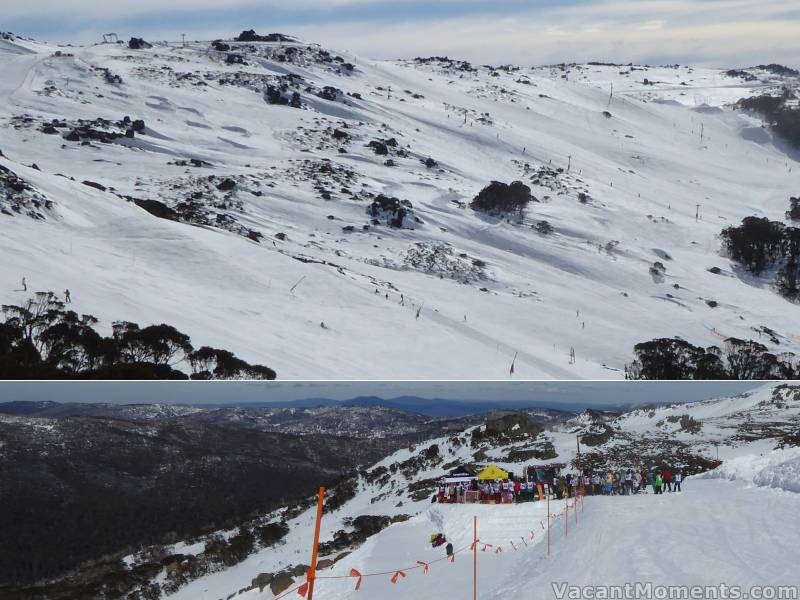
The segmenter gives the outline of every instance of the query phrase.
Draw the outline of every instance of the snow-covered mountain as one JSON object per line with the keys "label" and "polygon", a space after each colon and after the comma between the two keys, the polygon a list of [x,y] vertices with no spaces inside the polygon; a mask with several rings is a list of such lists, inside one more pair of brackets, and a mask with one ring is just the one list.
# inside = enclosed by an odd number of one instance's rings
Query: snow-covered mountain
{"label": "snow-covered mountain", "polygon": [[[563,424],[542,428],[520,414],[508,415],[481,425],[403,449],[331,487],[320,539],[323,575],[346,576],[353,568],[363,573],[381,572],[441,557],[426,543],[430,532],[444,531],[457,549],[471,541],[472,515],[478,515],[483,542],[504,544],[534,533],[530,546],[538,550],[484,570],[482,597],[501,597],[502,585],[520,585],[520,573],[538,573],[545,579],[554,573],[542,561],[541,533],[534,531],[547,516],[542,502],[508,506],[455,506],[431,504],[430,498],[440,478],[457,467],[492,463],[520,475],[525,465],[564,461],[573,471],[577,456],[577,438],[581,444],[581,464],[596,469],[625,466],[650,467],[681,466],[690,474],[701,474],[686,481],[683,499],[640,498],[596,499],[580,515],[597,533],[605,527],[617,532],[621,519],[630,519],[631,537],[606,535],[641,543],[641,535],[650,535],[652,522],[663,516],[681,539],[690,539],[692,532],[724,530],[734,537],[743,525],[752,535],[754,523],[767,528],[749,540],[760,548],[762,538],[797,526],[798,496],[787,491],[800,489],[800,387],[793,385],[768,384],[744,395],[612,415],[586,412]],[[260,598],[303,581],[316,511],[312,497],[211,537],[185,541],[165,547],[149,548],[125,558],[128,581],[144,578],[153,594],[179,599]],[[379,578],[364,581],[371,593],[400,598],[419,597],[420,573],[413,573],[401,588]],[[351,598],[353,579],[320,581],[319,598]],[[709,561],[723,561],[725,548],[713,550],[717,537],[713,536],[692,548],[703,548]],[[711,583],[698,570],[681,570],[686,583]],[[465,585],[460,565],[446,575],[456,590]],[[587,572],[586,583],[608,582],[594,566]],[[643,557],[634,561],[636,569],[646,569],[660,562]],[[758,505],[768,502],[774,512],[772,520],[763,517]],[[268,527],[266,543],[252,543],[252,536]],[[775,573],[791,572],[789,563],[774,563]],[[250,538],[249,551],[229,559]],[[754,579],[753,584],[763,572],[745,569]],[[555,545],[566,543],[559,528]],[[553,513],[563,510],[562,501],[554,503]],[[675,550],[688,551],[676,543]],[[739,479],[733,484],[721,479]]]}
{"label": "snow-covered mountain", "polygon": [[[235,42],[65,47],[5,35],[0,41],[0,253],[0,302],[20,304],[27,297],[19,282],[26,276],[28,290],[71,291],[73,310],[97,316],[105,333],[116,319],[174,325],[198,344],[229,349],[243,359],[272,367],[280,378],[505,378],[515,356],[514,378],[620,378],[637,342],[676,335],[706,347],[730,336],[764,342],[772,351],[799,350],[796,307],[771,290],[767,280],[741,274],[720,252],[719,230],[753,214],[780,220],[798,189],[797,156],[751,116],[729,106],[741,97],[796,89],[797,77],[761,67],[740,72],[678,66],[653,67],[628,65],[478,66],[445,58],[375,61],[278,36],[272,42]],[[495,218],[469,208],[470,201],[492,181],[524,181],[535,197],[523,217]]]}

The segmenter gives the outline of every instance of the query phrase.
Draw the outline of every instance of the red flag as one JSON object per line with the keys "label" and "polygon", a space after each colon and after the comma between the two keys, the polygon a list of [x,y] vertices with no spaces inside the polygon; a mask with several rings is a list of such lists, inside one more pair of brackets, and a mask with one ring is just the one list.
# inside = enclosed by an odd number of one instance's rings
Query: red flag
{"label": "red flag", "polygon": [[302,596],[300,597],[305,597],[307,593],[308,589],[308,582],[302,584],[297,590],[298,595]]}
{"label": "red flag", "polygon": [[399,577],[406,577],[406,575],[402,570],[398,570],[391,578],[391,582],[396,585],[398,578]]}
{"label": "red flag", "polygon": [[360,573],[360,572],[355,569],[351,569],[350,572],[350,577],[357,577],[357,580],[355,590],[358,591],[360,587],[362,581],[362,577]]}
{"label": "red flag", "polygon": [[418,564],[423,565],[423,573],[426,574],[429,572],[429,566],[427,563],[418,560],[417,562]]}

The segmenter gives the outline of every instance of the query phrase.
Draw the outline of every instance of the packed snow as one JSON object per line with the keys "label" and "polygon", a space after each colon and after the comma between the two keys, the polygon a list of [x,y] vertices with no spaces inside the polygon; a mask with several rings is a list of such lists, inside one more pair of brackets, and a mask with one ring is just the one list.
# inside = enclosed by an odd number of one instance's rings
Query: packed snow
{"label": "packed snow", "polygon": [[[72,309],[97,316],[107,331],[114,320],[170,324],[189,334],[195,344],[226,348],[249,362],[272,366],[280,378],[507,378],[515,355],[513,378],[620,378],[637,342],[678,335],[696,344],[712,345],[729,336],[759,340],[777,351],[799,349],[796,309],[759,281],[741,277],[720,253],[719,230],[753,214],[780,219],[797,189],[797,160],[754,118],[729,108],[735,99],[793,83],[760,71],[752,82],[708,68],[575,65],[560,67],[467,67],[451,61],[376,61],[300,43],[234,45],[226,54],[203,42],[130,51],[124,43],[66,47],[15,38],[2,41],[0,75],[1,165],[31,186],[17,209],[0,215],[0,302],[22,303],[21,277],[27,277],[28,290],[72,291]],[[487,217],[466,206],[489,181],[523,180],[537,197],[522,222]],[[155,217],[124,197],[160,201],[172,208],[196,196],[211,216],[199,226]],[[381,208],[374,224],[366,209],[379,193],[414,205],[390,227]],[[265,102],[265,89],[297,78],[303,109]],[[109,120],[94,128],[120,136],[107,141],[66,139],[80,121]],[[144,123],[128,138],[117,124],[126,116]],[[779,346],[756,333],[764,326],[774,330]],[[655,260],[667,267],[662,276],[649,273]],[[554,228],[548,236],[535,229],[544,220]],[[226,63],[226,56],[239,53],[246,64]],[[376,144],[394,140],[380,156]]]}
{"label": "packed snow", "polygon": [[[736,433],[740,425],[753,423],[756,413],[765,421],[797,432],[800,422],[794,386],[768,384],[740,396],[662,407],[649,411],[633,411],[610,421],[625,437],[588,450],[607,450],[639,439],[681,435],[694,451],[713,459],[718,451],[723,462],[719,468],[683,481],[683,492],[587,498],[577,516],[571,510],[566,525],[562,516],[554,519],[551,530],[552,556],[548,559],[543,526],[547,520],[546,502],[511,505],[456,505],[431,503],[428,495],[414,499],[410,486],[445,476],[454,465],[471,463],[476,449],[468,441],[474,428],[396,452],[361,473],[354,498],[323,517],[320,542],[330,541],[337,530],[349,530],[349,520],[360,515],[411,516],[388,527],[318,574],[342,579],[319,579],[314,597],[335,599],[360,597],[419,598],[441,589],[457,597],[468,597],[472,584],[472,557],[469,551],[474,516],[478,524],[478,588],[481,599],[526,595],[533,588],[552,598],[551,582],[566,582],[572,585],[618,585],[640,582],[656,585],[797,585],[793,545],[800,528],[796,515],[800,505],[800,448],[781,447],[773,432],[760,439],[744,439]],[[313,507],[286,521],[290,532],[277,546],[261,550],[231,568],[199,578],[168,597],[178,600],[226,598],[237,591],[236,598],[270,598],[270,591],[245,590],[259,573],[274,573],[298,564],[308,564],[315,514]],[[526,442],[501,443],[488,452],[485,461],[518,474],[523,465],[545,462],[571,463],[576,457],[575,435],[593,427],[586,414]],[[558,456],[545,461],[503,462],[510,448],[529,449],[544,436],[552,442]],[[665,431],[662,422],[675,411],[695,416],[702,427],[694,434]],[[443,561],[444,549],[430,547],[430,534],[443,532],[456,550],[455,562]],[[393,585],[389,579],[396,570],[418,566],[418,560],[431,564],[428,575],[415,568]],[[421,461],[408,470],[402,465],[428,453],[436,444],[441,461]],[[363,578],[360,591],[355,593],[355,579],[348,577],[350,570],[383,575]],[[564,512],[564,501],[551,502],[552,515]],[[270,517],[280,519],[281,510]],[[335,558],[337,552],[320,558]]]}

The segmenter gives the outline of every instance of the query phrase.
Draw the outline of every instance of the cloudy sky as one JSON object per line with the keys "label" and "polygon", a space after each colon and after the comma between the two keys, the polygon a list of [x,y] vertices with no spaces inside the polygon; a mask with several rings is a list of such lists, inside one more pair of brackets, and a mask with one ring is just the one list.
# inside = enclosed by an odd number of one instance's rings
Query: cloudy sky
{"label": "cloudy sky", "polygon": [[765,384],[754,382],[543,382],[220,382],[216,383],[140,382],[0,382],[0,402],[25,400],[30,401],[211,404],[241,404],[317,398],[345,400],[361,396],[375,396],[388,399],[404,396],[416,396],[420,398],[507,403],[569,408],[602,407],[671,402],[684,402],[739,394]]}
{"label": "cloudy sky", "polygon": [[0,28],[23,35],[60,42],[98,41],[101,33],[113,31],[123,37],[135,35],[155,40],[178,40],[183,32],[191,39],[229,38],[243,29],[253,28],[260,32],[284,32],[340,50],[349,50],[370,58],[393,58],[444,54],[481,63],[547,64],[552,62],[597,60],[659,64],[678,62],[728,67],[774,62],[800,67],[800,2],[792,0],[336,0],[30,0],[23,2],[4,0]]}

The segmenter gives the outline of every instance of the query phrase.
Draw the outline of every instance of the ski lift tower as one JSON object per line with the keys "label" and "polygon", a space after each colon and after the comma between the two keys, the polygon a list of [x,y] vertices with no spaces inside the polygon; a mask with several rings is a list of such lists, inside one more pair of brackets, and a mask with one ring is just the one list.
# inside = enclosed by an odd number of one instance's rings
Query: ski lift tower
{"label": "ski lift tower", "polygon": [[105,33],[107,34],[103,34],[103,43],[117,43],[118,41],[118,37],[117,33]]}

